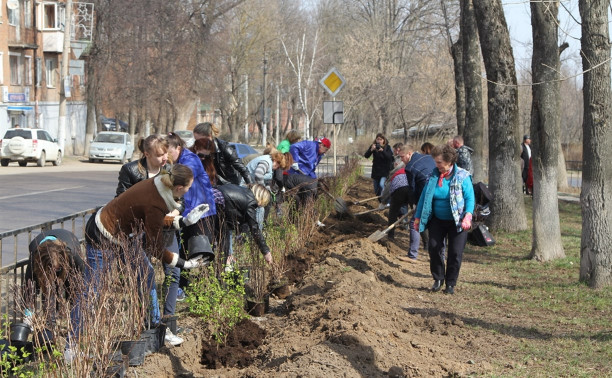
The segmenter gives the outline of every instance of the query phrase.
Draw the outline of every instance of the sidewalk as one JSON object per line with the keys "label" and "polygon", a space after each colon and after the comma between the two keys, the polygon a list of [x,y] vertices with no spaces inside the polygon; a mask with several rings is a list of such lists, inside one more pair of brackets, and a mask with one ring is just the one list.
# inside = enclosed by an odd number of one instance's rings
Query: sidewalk
{"label": "sidewalk", "polygon": [[38,172],[85,172],[83,171],[110,172],[115,171],[118,173],[121,167],[121,163],[111,161],[100,163],[90,163],[86,156],[64,156],[60,166],[53,166],[51,162],[49,162],[43,167],[39,167],[34,163],[30,163],[25,167],[21,167],[15,162],[10,163],[8,167],[0,167],[0,176],[7,175],[16,175],[33,173]]}

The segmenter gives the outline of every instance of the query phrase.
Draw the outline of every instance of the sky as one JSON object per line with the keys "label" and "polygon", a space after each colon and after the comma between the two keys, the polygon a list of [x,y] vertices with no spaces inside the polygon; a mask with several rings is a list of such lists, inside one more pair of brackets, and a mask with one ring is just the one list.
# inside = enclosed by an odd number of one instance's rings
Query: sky
{"label": "sky", "polygon": [[[502,0],[509,31],[514,54],[517,71],[523,69],[530,70],[532,50],[532,34],[530,14],[530,6],[528,0]],[[561,57],[562,61],[574,72],[578,72],[581,66],[581,62],[579,54],[580,48],[580,39],[581,31],[579,22],[578,0],[561,0],[561,5],[559,9],[559,46],[564,42],[568,42],[569,48],[565,50]]]}

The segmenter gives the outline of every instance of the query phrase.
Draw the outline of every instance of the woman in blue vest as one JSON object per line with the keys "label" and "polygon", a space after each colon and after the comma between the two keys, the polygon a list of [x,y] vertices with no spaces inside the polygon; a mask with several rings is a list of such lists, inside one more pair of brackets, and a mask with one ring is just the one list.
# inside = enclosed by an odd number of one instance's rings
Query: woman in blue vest
{"label": "woman in blue vest", "polygon": [[[463,252],[467,239],[467,232],[471,227],[471,222],[475,204],[475,199],[471,177],[468,171],[458,167],[456,163],[457,153],[453,147],[446,145],[438,145],[430,152],[436,165],[420,197],[415,216],[414,229],[422,232],[427,228],[429,232],[429,242],[430,268],[434,281],[431,291],[438,292],[445,281],[446,283],[445,293],[453,295],[461,265]],[[448,259],[446,268],[444,258],[444,240],[448,236]]]}

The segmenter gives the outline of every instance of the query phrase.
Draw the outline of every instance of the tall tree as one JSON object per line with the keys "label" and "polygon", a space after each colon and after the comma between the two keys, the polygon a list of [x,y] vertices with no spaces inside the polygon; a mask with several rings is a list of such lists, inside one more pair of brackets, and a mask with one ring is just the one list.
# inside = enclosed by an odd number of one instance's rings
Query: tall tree
{"label": "tall tree", "polygon": [[460,0],[461,10],[461,33],[463,53],[463,79],[465,87],[465,126],[463,133],[459,133],[464,137],[465,144],[473,149],[472,159],[474,172],[474,182],[483,181],[488,181],[485,172],[484,149],[484,120],[482,98],[481,68],[480,47],[478,37],[478,32],[472,2],[471,0]]}
{"label": "tall tree", "polygon": [[560,63],[558,42],[558,14],[559,0],[547,2],[531,2],[532,34],[533,38],[532,73],[533,82],[532,91],[531,125],[530,127],[534,186],[533,195],[533,231],[532,248],[530,257],[540,261],[546,261],[565,257],[561,239],[557,191],[557,174],[560,139],[560,119],[559,114],[560,92]]}
{"label": "tall tree", "polygon": [[463,136],[466,122],[465,91],[464,73],[463,70],[464,63],[462,37],[461,30],[456,40],[454,43],[451,31],[452,27],[448,12],[448,6],[444,0],[440,0],[440,4],[445,26],[444,30],[451,55],[453,59],[455,90],[455,105],[457,125],[457,133]]}
{"label": "tall tree", "polygon": [[581,39],[584,80],[583,94],[584,100],[583,145],[583,170],[581,200],[582,204],[582,225],[580,279],[587,282],[591,287],[599,288],[612,286],[612,206],[612,147],[611,109],[610,50],[608,15],[609,0],[579,0],[579,10],[582,22],[582,35]]}
{"label": "tall tree", "polygon": [[507,25],[500,0],[473,0],[474,10],[488,82],[489,148],[489,177],[490,187],[495,197],[488,220],[493,229],[512,231],[527,229],[527,224],[522,191],[522,179],[519,160],[520,150],[520,143],[518,115],[518,97],[515,64]]}

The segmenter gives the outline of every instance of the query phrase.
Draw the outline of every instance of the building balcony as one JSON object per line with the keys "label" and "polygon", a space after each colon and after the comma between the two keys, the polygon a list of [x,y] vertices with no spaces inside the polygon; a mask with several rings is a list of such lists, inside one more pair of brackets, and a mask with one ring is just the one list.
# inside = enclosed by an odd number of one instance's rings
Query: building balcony
{"label": "building balcony", "polygon": [[62,53],[63,51],[64,33],[61,31],[42,31],[43,51],[46,52],[51,52]]}

